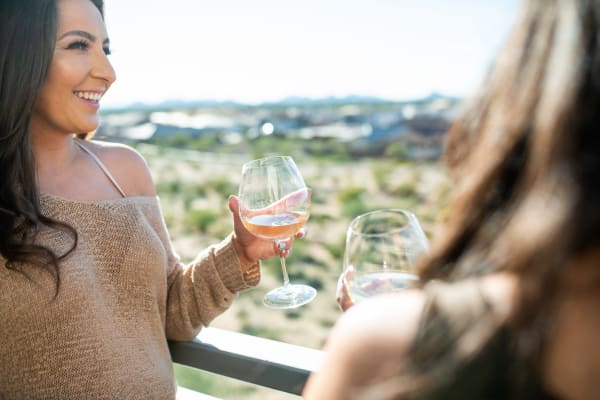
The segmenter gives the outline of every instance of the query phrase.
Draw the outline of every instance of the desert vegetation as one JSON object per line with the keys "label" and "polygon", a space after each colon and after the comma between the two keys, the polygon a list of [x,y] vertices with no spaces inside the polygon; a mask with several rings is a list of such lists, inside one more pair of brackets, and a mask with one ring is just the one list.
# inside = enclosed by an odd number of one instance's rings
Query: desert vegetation
{"label": "desert vegetation", "polygon": [[[380,208],[406,208],[412,210],[419,218],[427,234],[432,237],[435,224],[442,216],[448,200],[449,184],[442,166],[438,161],[413,162],[394,157],[352,159],[334,148],[324,151],[328,156],[313,152],[317,144],[295,142],[273,137],[254,146],[214,150],[214,142],[205,138],[204,145],[212,148],[209,153],[203,145],[189,146],[181,136],[178,143],[138,143],[134,146],[145,156],[153,174],[165,217],[175,247],[184,261],[191,261],[201,249],[224,238],[232,230],[231,219],[227,204],[228,195],[236,194],[242,164],[246,161],[269,154],[288,154],[294,157],[307,183],[313,190],[313,200],[307,238],[296,241],[288,262],[291,281],[308,283],[318,290],[318,296],[313,302],[300,308],[286,311],[278,311],[265,308],[260,301],[264,293],[281,282],[281,272],[277,259],[263,262],[263,277],[258,287],[241,293],[232,308],[213,322],[213,326],[315,348],[321,348],[332,326],[340,314],[334,297],[336,282],[341,271],[346,229],[351,219],[364,212]],[[252,398],[271,399],[292,397],[176,365],[178,384],[226,399]],[[310,147],[310,154],[304,151]]]}

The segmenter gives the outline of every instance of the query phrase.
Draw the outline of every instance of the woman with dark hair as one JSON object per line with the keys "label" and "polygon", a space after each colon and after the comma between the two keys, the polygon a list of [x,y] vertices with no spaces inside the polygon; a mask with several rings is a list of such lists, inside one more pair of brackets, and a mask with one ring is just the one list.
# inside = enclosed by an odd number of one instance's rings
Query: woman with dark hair
{"label": "woman with dark hair", "polygon": [[[338,322],[327,342],[327,357],[319,373],[311,377],[305,391],[306,399],[532,399],[545,398],[590,399],[600,397],[600,349],[596,342],[600,334],[600,104],[600,0],[524,0],[521,12],[480,93],[467,105],[449,133],[445,157],[455,184],[455,195],[429,256],[420,265],[420,288],[395,295],[387,295],[353,306]],[[338,300],[344,310],[353,304],[341,283]]]}
{"label": "woman with dark hair", "polygon": [[228,203],[233,215],[234,232],[224,241],[203,251],[190,265],[184,267],[172,249],[149,171],[142,157],[128,146],[85,140],[86,133],[97,130],[99,101],[115,80],[115,73],[108,59],[110,45],[103,19],[102,0],[0,0],[0,399],[166,399],[175,397],[175,382],[166,339],[188,340],[231,304],[237,292],[259,283],[260,273],[258,260],[279,255],[273,243],[256,238],[244,229],[237,212],[237,198],[232,196]]}

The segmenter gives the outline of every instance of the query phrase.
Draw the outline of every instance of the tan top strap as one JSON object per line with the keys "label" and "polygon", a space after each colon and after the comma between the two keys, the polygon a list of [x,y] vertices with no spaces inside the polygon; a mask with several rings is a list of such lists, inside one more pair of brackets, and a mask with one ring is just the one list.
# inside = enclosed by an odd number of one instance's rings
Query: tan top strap
{"label": "tan top strap", "polygon": [[121,195],[123,197],[128,197],[124,191],[113,176],[108,169],[100,159],[89,149],[84,146],[79,140],[75,140],[75,143],[91,157],[97,164],[112,184],[117,190]]}

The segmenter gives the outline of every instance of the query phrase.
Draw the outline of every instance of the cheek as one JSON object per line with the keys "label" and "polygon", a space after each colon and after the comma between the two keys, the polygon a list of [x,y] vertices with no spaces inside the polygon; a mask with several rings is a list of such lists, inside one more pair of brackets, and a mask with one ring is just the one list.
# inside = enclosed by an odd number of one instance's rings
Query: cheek
{"label": "cheek", "polygon": [[46,81],[44,85],[49,91],[54,92],[55,95],[64,95],[65,92],[70,94],[85,77],[85,66],[81,65],[81,63],[68,57],[61,57],[55,56],[55,57],[51,64]]}
{"label": "cheek", "polygon": [[47,81],[41,88],[35,103],[34,109],[34,113],[47,119],[49,115],[53,115],[53,106],[56,102],[54,100],[52,95],[53,91],[51,85],[48,85]]}
{"label": "cheek", "polygon": [[62,108],[64,102],[71,98],[81,75],[78,66],[75,64],[67,62],[67,60],[55,57],[50,67],[46,80],[40,90],[36,104],[36,110],[40,113],[45,113],[52,112],[52,108]]}

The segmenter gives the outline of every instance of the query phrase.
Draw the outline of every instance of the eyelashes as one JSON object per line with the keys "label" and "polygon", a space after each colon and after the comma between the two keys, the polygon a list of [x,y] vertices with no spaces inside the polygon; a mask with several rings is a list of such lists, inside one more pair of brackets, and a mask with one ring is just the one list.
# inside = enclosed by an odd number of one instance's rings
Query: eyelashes
{"label": "eyelashes", "polygon": [[[69,44],[66,48],[66,49],[71,50],[80,50],[85,51],[89,50],[90,46],[90,42],[83,40],[78,40]],[[111,55],[112,53],[109,47],[107,46],[103,46],[103,51],[106,56]]]}
{"label": "eyelashes", "polygon": [[69,44],[67,47],[68,50],[88,50],[90,45],[89,44],[87,41],[83,40],[78,40]]}

